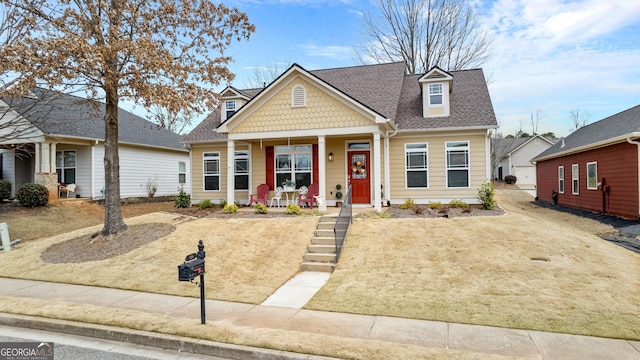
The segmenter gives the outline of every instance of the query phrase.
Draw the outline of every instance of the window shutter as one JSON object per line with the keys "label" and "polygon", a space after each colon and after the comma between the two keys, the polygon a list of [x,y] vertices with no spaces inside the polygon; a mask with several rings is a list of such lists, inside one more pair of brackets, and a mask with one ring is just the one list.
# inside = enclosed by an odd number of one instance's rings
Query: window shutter
{"label": "window shutter", "polygon": [[312,155],[313,171],[312,175],[313,179],[312,183],[319,183],[319,172],[318,168],[319,164],[318,159],[318,145],[313,143],[312,148]]}
{"label": "window shutter", "polygon": [[270,191],[275,189],[274,184],[274,179],[275,175],[274,170],[274,146],[265,146],[266,160],[266,182],[269,186]]}

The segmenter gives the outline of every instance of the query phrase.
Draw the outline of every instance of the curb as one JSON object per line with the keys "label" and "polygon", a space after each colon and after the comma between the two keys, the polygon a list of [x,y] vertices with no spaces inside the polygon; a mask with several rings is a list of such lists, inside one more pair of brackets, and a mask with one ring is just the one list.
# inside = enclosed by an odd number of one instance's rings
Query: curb
{"label": "curb", "polygon": [[75,322],[71,321],[0,313],[0,326],[8,326],[55,332],[122,342],[166,349],[195,354],[206,355],[239,360],[249,359],[284,360],[325,360],[334,358],[302,354],[237,345],[221,343],[207,340],[194,339],[173,335],[101,325]]}

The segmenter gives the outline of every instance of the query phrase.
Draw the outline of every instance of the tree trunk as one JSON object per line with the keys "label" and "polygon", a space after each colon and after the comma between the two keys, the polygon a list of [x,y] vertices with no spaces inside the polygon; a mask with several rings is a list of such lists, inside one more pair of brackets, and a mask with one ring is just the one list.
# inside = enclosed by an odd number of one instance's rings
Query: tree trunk
{"label": "tree trunk", "polygon": [[105,87],[106,100],[105,119],[105,151],[104,158],[105,180],[105,209],[104,226],[102,231],[102,235],[107,236],[116,234],[127,229],[127,226],[123,220],[120,201],[120,170],[119,166],[118,133],[118,97],[117,82],[108,82]]}

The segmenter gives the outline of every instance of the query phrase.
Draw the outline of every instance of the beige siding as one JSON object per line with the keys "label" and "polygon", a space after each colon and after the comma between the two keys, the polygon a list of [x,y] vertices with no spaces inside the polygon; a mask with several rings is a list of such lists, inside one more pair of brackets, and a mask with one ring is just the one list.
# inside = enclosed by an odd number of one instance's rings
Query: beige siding
{"label": "beige siding", "polygon": [[[486,152],[484,132],[475,134],[469,132],[455,136],[440,136],[432,135],[405,137],[397,136],[390,139],[390,160],[391,196],[397,204],[407,198],[413,199],[417,203],[426,203],[430,201],[436,201],[447,202],[453,199],[463,199],[470,203],[476,202],[477,192],[482,183],[486,181]],[[445,143],[451,141],[470,141],[470,188],[446,189],[446,166]],[[428,142],[428,177],[429,189],[407,189],[405,178],[405,161],[404,144],[409,143]]]}
{"label": "beige siding", "polygon": [[[209,199],[216,203],[227,199],[227,143],[222,144],[198,145],[192,145],[192,171],[191,175],[192,181],[192,203],[197,203],[202,200]],[[203,152],[220,152],[220,190],[214,191],[204,191],[204,184],[203,160]],[[243,190],[235,192],[235,200],[243,202],[249,198],[249,191]],[[236,146],[236,149],[247,149],[247,146]],[[253,165],[255,155],[252,153],[251,166]]]}
{"label": "beige siding", "polygon": [[427,107],[428,115],[429,116],[444,116],[445,114],[445,110],[443,106],[438,106],[440,107]]}
{"label": "beige siding", "polygon": [[[372,125],[373,122],[340,101],[321,90],[312,84],[300,78],[296,78],[271,97],[266,102],[229,132],[233,134],[256,132],[264,132],[317,129],[324,128],[335,128]],[[291,94],[292,88],[297,85],[303,85],[306,90],[306,107],[291,108]]]}

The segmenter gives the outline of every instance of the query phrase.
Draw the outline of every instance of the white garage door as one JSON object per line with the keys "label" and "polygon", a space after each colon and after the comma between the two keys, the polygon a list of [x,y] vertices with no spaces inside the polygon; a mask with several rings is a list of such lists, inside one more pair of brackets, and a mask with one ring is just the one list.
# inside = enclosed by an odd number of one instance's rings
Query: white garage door
{"label": "white garage door", "polygon": [[517,185],[531,185],[536,186],[536,170],[535,166],[520,166],[515,169],[515,174],[517,178]]}

